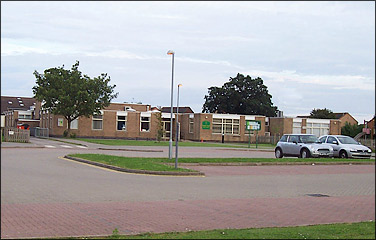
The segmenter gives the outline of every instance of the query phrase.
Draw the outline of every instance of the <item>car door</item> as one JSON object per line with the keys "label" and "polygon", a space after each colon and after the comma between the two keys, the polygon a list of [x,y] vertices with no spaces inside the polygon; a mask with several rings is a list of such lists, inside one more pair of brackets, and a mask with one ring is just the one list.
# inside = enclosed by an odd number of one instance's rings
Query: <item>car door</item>
{"label": "car door", "polygon": [[286,154],[293,155],[299,155],[299,147],[300,149],[299,143],[298,145],[299,140],[298,136],[294,135],[290,135],[287,143],[286,144]]}
{"label": "car door", "polygon": [[338,139],[336,139],[336,138],[332,136],[328,136],[328,139],[327,137],[326,143],[333,147],[333,155],[336,157],[340,156],[339,155],[340,145],[338,145]]}

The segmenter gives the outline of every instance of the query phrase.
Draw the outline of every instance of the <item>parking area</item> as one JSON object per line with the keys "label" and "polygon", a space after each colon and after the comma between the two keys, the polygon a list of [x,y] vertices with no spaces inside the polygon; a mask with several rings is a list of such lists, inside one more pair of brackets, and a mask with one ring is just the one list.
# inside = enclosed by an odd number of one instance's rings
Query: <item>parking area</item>
{"label": "parking area", "polygon": [[[353,222],[375,220],[375,165],[359,165],[257,166],[197,166],[193,167],[205,172],[206,177],[184,177],[150,176],[116,172],[59,158],[69,153],[89,152],[139,156],[153,156],[166,155],[167,151],[162,148],[162,152],[146,152],[136,146],[139,151],[98,150],[89,145],[87,149],[57,147],[1,148],[1,239],[14,238],[72,236],[111,235],[115,228],[122,234],[133,234],[143,232],[181,231],[226,228],[242,228],[305,225],[338,222]],[[217,150],[205,151],[201,148],[181,148],[182,156],[216,156],[244,156],[249,151],[229,150]],[[321,195],[326,197],[313,197]]]}

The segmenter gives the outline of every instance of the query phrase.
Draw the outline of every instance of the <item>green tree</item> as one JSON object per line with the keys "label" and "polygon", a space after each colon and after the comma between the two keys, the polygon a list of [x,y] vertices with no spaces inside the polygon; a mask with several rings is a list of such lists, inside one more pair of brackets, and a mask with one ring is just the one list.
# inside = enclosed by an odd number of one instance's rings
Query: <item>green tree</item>
{"label": "green tree", "polygon": [[313,109],[310,114],[310,118],[325,119],[335,119],[336,117],[336,115],[330,110],[325,108],[323,109]]}
{"label": "green tree", "polygon": [[79,65],[79,61],[76,62],[69,71],[63,68],[65,66],[46,69],[42,75],[35,70],[33,74],[36,78],[36,85],[32,88],[34,96],[38,101],[42,102],[42,109],[47,110],[56,115],[63,115],[68,122],[68,134],[70,131],[70,126],[71,122],[81,116],[89,117],[95,114],[99,114],[101,109],[108,106],[113,98],[117,97],[118,93],[114,93],[114,89],[117,85],[108,85],[111,78],[104,73],[97,77],[91,78],[78,70]]}
{"label": "green tree", "polygon": [[355,137],[358,133],[362,132],[362,130],[364,126],[364,124],[356,125],[358,124],[351,124],[347,122],[346,121],[345,126],[344,125],[341,129],[341,134],[344,135],[352,137]]}
{"label": "green tree", "polygon": [[162,118],[162,114],[161,112],[157,112],[156,115],[157,130],[156,135],[156,139],[159,143],[160,142],[163,136],[165,131],[164,131]]}
{"label": "green tree", "polygon": [[208,95],[205,95],[205,101],[202,112],[205,113],[230,113],[235,114],[258,115],[264,115],[270,117],[276,116],[277,107],[273,105],[271,100],[272,96],[268,93],[267,87],[263,84],[263,80],[259,77],[252,79],[248,74],[245,78],[242,74],[238,73],[235,78],[230,77],[229,82],[227,82],[221,87],[212,87],[208,88]]}

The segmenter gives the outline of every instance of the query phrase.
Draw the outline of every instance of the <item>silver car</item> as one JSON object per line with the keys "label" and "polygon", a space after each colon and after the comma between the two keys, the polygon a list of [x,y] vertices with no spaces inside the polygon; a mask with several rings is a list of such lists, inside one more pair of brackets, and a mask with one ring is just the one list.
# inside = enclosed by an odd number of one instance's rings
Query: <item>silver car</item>
{"label": "silver car", "polygon": [[371,156],[372,150],[367,147],[361,144],[352,138],[348,136],[340,135],[324,135],[319,138],[320,142],[328,144],[332,146],[334,151],[334,157],[347,158],[370,158]]}
{"label": "silver car", "polygon": [[320,142],[318,138],[314,135],[308,134],[285,134],[279,141],[275,149],[275,158],[281,158],[284,156],[294,156],[302,158],[319,157],[333,157],[333,148],[328,144],[324,144]]}

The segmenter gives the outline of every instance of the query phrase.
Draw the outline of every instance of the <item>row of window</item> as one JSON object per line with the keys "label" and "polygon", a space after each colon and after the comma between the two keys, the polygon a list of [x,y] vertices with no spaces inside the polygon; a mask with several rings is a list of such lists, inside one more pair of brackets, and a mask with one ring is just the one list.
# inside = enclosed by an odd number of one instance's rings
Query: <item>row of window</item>
{"label": "row of window", "polygon": [[[213,118],[213,133],[239,135],[240,123],[240,119],[223,119]],[[92,119],[93,123],[93,130],[103,130],[103,115],[94,115]],[[127,116],[117,116],[117,130],[122,131],[126,131]],[[141,117],[140,122],[141,127],[141,131],[144,132],[150,131],[150,117]],[[189,133],[193,133],[194,125],[194,119],[190,117],[189,122]],[[169,129],[169,121],[163,119],[164,127],[165,131]],[[70,129],[76,129],[72,125]]]}
{"label": "row of window", "polygon": [[[306,123],[306,133],[309,134],[313,134],[317,136],[321,136],[324,135],[329,134],[329,124],[325,123]],[[293,122],[293,134],[300,134],[301,132],[301,122]]]}
{"label": "row of window", "polygon": [[240,120],[238,119],[225,119],[213,118],[213,124],[212,133],[228,134],[239,135],[239,126]]}
{"label": "row of window", "polygon": [[[95,130],[102,130],[103,128],[103,115],[93,115],[92,120],[92,129]],[[121,115],[117,116],[117,120],[116,127],[117,125],[117,130],[122,131],[126,131],[127,129],[127,116],[119,116]],[[142,132],[146,132],[150,131],[150,117],[141,117],[140,121],[141,129]]]}

